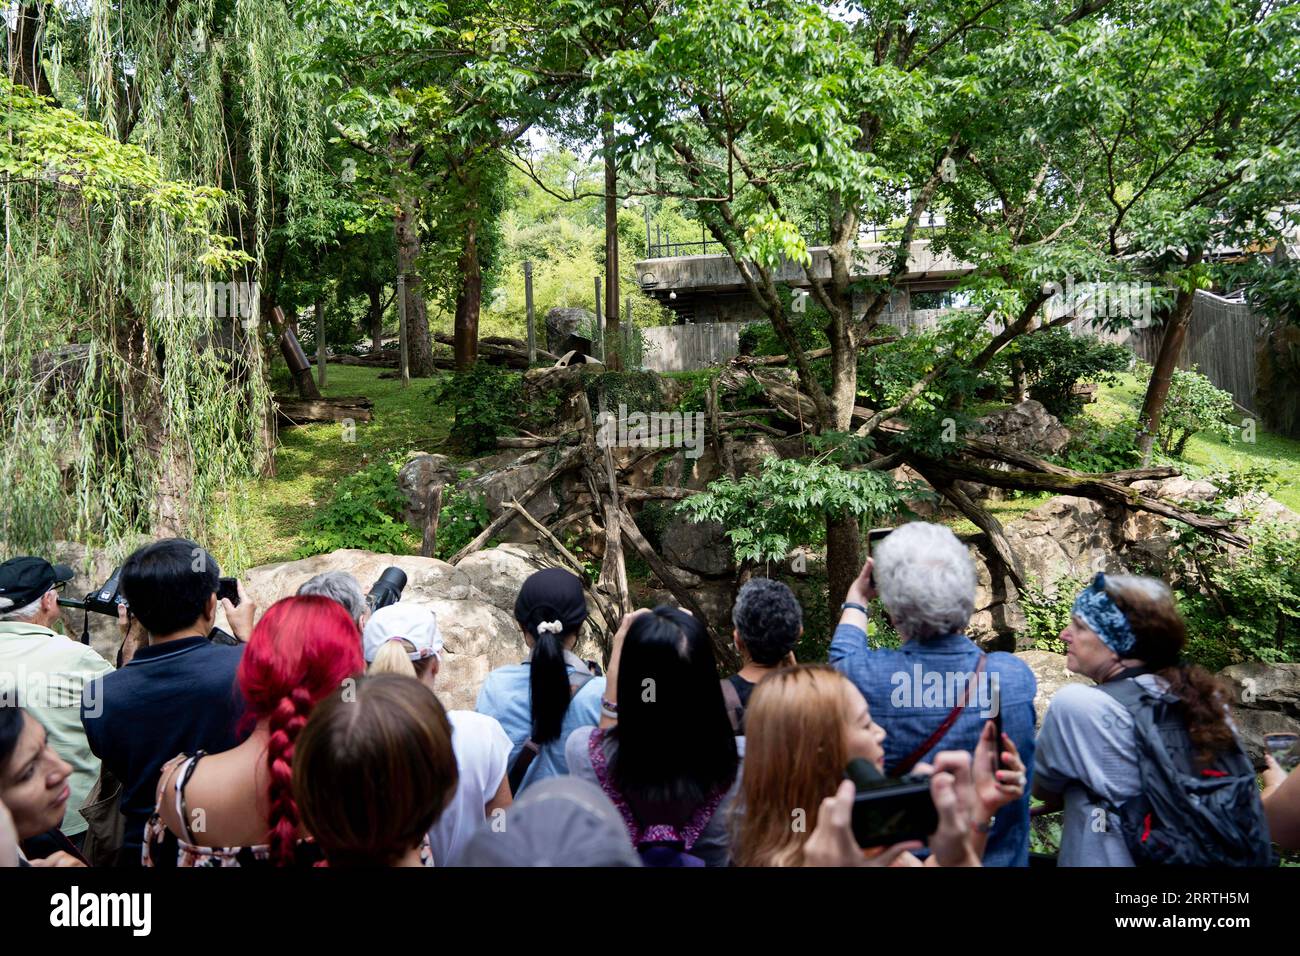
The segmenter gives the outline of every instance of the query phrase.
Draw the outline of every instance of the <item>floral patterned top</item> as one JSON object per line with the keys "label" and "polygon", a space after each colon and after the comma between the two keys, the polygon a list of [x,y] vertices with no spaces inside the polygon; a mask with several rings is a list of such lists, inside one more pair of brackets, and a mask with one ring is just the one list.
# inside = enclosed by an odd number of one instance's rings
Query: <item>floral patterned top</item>
{"label": "floral patterned top", "polygon": [[[177,767],[182,768],[175,774],[173,786],[176,814],[186,831],[183,838],[173,835],[161,818],[161,802],[165,795],[160,792],[157,803],[144,829],[142,848],[142,865],[146,867],[168,866],[205,868],[228,867],[273,867],[270,846],[265,844],[247,846],[215,847],[198,845],[189,828],[189,815],[185,804],[184,789],[204,753],[200,751],[192,755],[180,754],[162,767],[160,779],[164,779]],[[301,839],[295,846],[294,867],[313,867],[326,865],[323,853],[315,842],[309,839]],[[424,866],[434,866],[433,854],[426,834],[421,850],[421,861]],[[175,863],[168,863],[174,849]]]}
{"label": "floral patterned top", "polygon": [[588,754],[598,783],[617,808],[624,821],[634,846],[638,848],[654,844],[681,844],[686,853],[690,852],[728,793],[726,789],[716,789],[704,803],[694,809],[683,828],[667,824],[651,824],[647,826],[638,821],[630,806],[614,784],[610,775],[604,743],[605,737],[603,729],[596,729],[591,733],[588,743]]}

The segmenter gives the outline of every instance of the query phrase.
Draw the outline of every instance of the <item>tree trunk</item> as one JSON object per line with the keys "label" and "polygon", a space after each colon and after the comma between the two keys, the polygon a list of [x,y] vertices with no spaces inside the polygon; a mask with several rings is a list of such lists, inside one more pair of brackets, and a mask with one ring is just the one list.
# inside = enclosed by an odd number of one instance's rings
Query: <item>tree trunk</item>
{"label": "tree trunk", "polygon": [[382,287],[377,284],[372,284],[367,290],[369,301],[369,325],[371,340],[371,352],[379,352],[382,347],[382,322],[383,316],[382,293]]}
{"label": "tree trunk", "polygon": [[843,518],[827,517],[826,558],[829,604],[833,620],[838,618],[837,610],[844,600],[850,585],[860,572],[862,561],[860,551],[860,533],[857,519],[851,515]]}
{"label": "tree trunk", "polygon": [[[1159,350],[1145,396],[1138,422],[1138,446],[1144,466],[1149,464],[1155,438],[1159,430],[1173,375],[1185,341],[1195,296],[1194,286],[1179,292],[1172,311],[1165,323]],[[1203,254],[1199,249],[1189,257],[1188,266],[1195,266],[1201,261]]]}
{"label": "tree trunk", "polygon": [[605,123],[603,131],[604,151],[605,196],[604,200],[606,271],[605,294],[605,330],[604,353],[607,368],[613,371],[622,371],[620,315],[619,260],[617,204],[617,175],[613,125],[610,121]]}
{"label": "tree trunk", "polygon": [[482,277],[478,243],[478,220],[472,216],[466,221],[464,242],[458,262],[461,282],[456,301],[454,331],[454,348],[455,366],[457,370],[467,370],[476,363],[478,355],[478,331],[482,291]]}
{"label": "tree trunk", "polygon": [[399,187],[397,212],[394,223],[398,272],[406,275],[405,290],[406,301],[409,366],[411,377],[427,377],[432,375],[435,368],[426,305],[422,292],[422,284],[416,269],[422,246],[419,230],[419,201],[407,189]]}
{"label": "tree trunk", "polygon": [[43,28],[43,3],[30,3],[17,6],[13,33],[9,33],[9,61],[11,65],[11,78],[15,84],[25,86],[41,96],[48,96],[52,93],[40,57],[39,41]]}

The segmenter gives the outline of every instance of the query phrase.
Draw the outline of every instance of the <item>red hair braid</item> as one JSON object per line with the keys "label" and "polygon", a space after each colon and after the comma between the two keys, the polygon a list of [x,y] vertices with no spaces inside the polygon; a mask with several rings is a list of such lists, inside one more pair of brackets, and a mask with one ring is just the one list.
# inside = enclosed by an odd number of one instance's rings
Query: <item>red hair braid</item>
{"label": "red hair braid", "polygon": [[350,615],[336,601],[320,596],[297,596],[278,601],[267,610],[254,629],[239,668],[239,683],[247,705],[245,720],[267,722],[270,737],[267,748],[268,786],[268,842],[273,862],[280,866],[293,864],[301,819],[291,788],[294,745],[317,702],[335,690],[343,680],[364,670],[359,633]]}

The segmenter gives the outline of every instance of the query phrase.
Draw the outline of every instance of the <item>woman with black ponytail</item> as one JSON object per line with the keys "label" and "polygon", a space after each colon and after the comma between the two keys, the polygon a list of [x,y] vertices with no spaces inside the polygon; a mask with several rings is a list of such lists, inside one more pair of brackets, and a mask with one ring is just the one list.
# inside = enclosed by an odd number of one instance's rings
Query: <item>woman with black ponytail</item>
{"label": "woman with black ponytail", "polygon": [[525,582],[516,601],[515,615],[531,653],[524,662],[495,669],[484,681],[477,700],[477,710],[498,720],[514,745],[509,760],[509,778],[514,794],[537,781],[568,772],[564,749],[566,737],[578,727],[596,723],[600,717],[600,701],[606,685],[597,668],[581,660],[572,651],[588,612],[580,579],[564,569],[552,568],[533,573]]}

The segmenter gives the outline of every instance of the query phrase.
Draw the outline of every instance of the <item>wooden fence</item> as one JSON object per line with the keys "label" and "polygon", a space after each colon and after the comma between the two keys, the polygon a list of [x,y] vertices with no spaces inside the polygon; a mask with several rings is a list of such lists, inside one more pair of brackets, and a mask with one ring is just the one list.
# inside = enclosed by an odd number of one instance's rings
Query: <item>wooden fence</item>
{"label": "wooden fence", "polygon": [[[1185,369],[1194,365],[1218,387],[1231,393],[1242,408],[1257,415],[1255,396],[1257,380],[1257,350],[1266,323],[1244,303],[1231,301],[1205,291],[1197,292],[1179,366]],[[645,344],[644,367],[661,372],[691,370],[724,363],[738,354],[740,332],[749,322],[721,322],[653,327],[642,329]],[[1159,348],[1161,329],[1156,325],[1113,332],[1099,328],[1093,319],[1083,316],[1068,325],[1075,334],[1088,334],[1129,347],[1141,360],[1153,363]],[[907,332],[934,328],[949,310],[938,309],[885,313],[881,321]]]}

